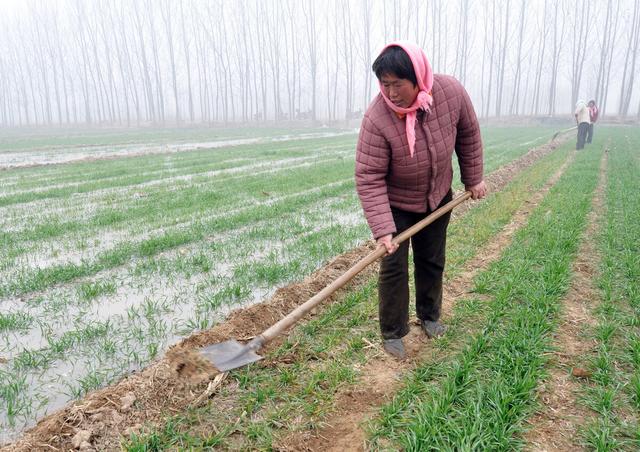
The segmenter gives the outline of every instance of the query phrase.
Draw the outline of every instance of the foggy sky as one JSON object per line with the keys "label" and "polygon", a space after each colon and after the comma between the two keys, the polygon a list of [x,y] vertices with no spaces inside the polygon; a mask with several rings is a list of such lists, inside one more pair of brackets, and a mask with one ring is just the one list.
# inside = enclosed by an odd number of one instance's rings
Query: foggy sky
{"label": "foggy sky", "polygon": [[[435,72],[454,75],[467,87],[479,116],[540,115],[571,115],[575,100],[596,98],[604,115],[617,116],[621,99],[629,99],[628,116],[640,116],[640,91],[634,78],[640,64],[635,62],[639,52],[634,23],[639,23],[638,0],[581,1],[577,0],[458,0],[454,1],[294,0],[269,1],[125,0],[33,0],[25,2],[0,0],[0,126],[43,124],[47,125],[92,123],[136,125],[153,123],[241,121],[301,118],[309,119],[314,108],[318,120],[341,119],[362,113],[378,89],[370,67],[380,49],[389,41],[406,38],[423,46]],[[576,78],[574,67],[579,67],[579,89],[571,95]],[[579,28],[582,19],[587,29]]]}

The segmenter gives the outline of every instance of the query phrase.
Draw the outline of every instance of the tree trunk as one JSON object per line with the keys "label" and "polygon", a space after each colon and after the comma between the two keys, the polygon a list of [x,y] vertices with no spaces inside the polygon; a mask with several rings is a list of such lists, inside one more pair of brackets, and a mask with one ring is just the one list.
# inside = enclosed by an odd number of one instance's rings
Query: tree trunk
{"label": "tree trunk", "polygon": [[544,66],[546,45],[548,31],[547,20],[548,0],[545,0],[544,12],[542,17],[543,23],[543,30],[541,39],[539,40],[538,55],[535,73],[536,75],[535,79],[532,110],[532,114],[539,115],[539,104],[541,81]]}
{"label": "tree trunk", "polygon": [[502,99],[504,88],[504,83],[506,68],[506,63],[507,43],[509,31],[509,12],[510,0],[507,0],[506,3],[504,19],[504,29],[501,30],[502,36],[502,44],[500,48],[500,56],[499,69],[497,75],[497,88],[496,111],[496,116],[501,117]]}
{"label": "tree trunk", "polygon": [[143,24],[141,20],[137,2],[133,1],[132,4],[134,9],[135,27],[138,33],[139,49],[140,53],[139,64],[144,86],[143,92],[145,93],[147,110],[147,119],[156,122],[156,111],[154,103],[154,98],[150,76],[149,65],[145,48],[146,46],[143,34]]}
{"label": "tree trunk", "polygon": [[195,118],[194,106],[193,102],[192,85],[190,61],[190,54],[189,43],[187,39],[187,35],[186,30],[184,16],[183,4],[183,0],[179,0],[180,11],[183,43],[183,47],[185,58],[185,64],[187,76],[187,85],[188,101],[190,122],[194,124]]}
{"label": "tree trunk", "polygon": [[[621,87],[619,115],[623,117],[627,116],[629,112],[630,103],[633,92],[636,69],[635,70],[640,41],[640,1],[636,0],[634,4],[633,19],[632,19],[629,42],[626,50],[623,77]],[[631,58],[631,68],[628,67],[630,58]]]}
{"label": "tree trunk", "polygon": [[572,83],[571,104],[573,107],[577,103],[580,90],[584,63],[587,51],[587,43],[590,39],[587,19],[589,10],[586,0],[580,0],[576,9],[577,13],[576,22],[573,27],[572,60],[571,85]]}
{"label": "tree trunk", "polygon": [[172,86],[174,95],[175,119],[177,124],[181,123],[180,105],[179,101],[175,59],[173,41],[173,30],[172,19],[173,15],[168,1],[164,0],[160,3],[160,9],[165,27],[165,33],[168,45],[171,69],[172,81]]}
{"label": "tree trunk", "polygon": [[514,88],[509,111],[509,115],[517,115],[519,110],[520,85],[521,77],[522,53],[522,49],[524,37],[524,32],[526,19],[525,10],[525,0],[521,0],[520,19],[520,23],[516,67],[516,71],[514,79]]}

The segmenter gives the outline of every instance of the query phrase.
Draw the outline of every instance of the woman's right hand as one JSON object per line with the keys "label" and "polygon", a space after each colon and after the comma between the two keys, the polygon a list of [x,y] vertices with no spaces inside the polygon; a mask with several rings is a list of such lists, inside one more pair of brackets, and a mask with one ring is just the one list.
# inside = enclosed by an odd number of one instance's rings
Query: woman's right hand
{"label": "woman's right hand", "polygon": [[389,255],[396,251],[398,247],[398,245],[392,243],[392,238],[393,238],[392,234],[388,234],[377,239],[377,243],[379,247],[383,245],[386,249],[388,255]]}

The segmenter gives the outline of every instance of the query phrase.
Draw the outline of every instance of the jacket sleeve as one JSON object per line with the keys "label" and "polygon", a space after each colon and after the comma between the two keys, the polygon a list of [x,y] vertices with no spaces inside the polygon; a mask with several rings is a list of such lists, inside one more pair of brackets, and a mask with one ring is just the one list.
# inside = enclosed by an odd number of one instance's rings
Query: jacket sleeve
{"label": "jacket sleeve", "polygon": [[365,115],[361,127],[356,150],[355,178],[357,191],[366,218],[374,238],[376,239],[385,235],[395,233],[396,229],[389,202],[386,177],[388,172],[391,155],[390,145],[373,122],[369,116]]}
{"label": "jacket sleeve", "polygon": [[483,148],[479,124],[472,104],[467,92],[461,84],[460,86],[461,95],[460,98],[460,106],[455,147],[461,173],[461,181],[466,187],[470,187],[480,183],[483,179]]}

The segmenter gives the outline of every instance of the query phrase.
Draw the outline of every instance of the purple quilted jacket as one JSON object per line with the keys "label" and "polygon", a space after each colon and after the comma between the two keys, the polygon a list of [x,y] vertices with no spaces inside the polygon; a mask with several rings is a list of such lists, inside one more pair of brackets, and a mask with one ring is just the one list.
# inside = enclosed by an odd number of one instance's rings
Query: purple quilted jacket
{"label": "purple quilted jacket", "polygon": [[461,172],[461,181],[467,188],[483,181],[483,151],[479,125],[470,99],[463,86],[453,77],[435,74],[432,90],[433,102],[429,113],[419,115],[416,124],[416,140],[414,157],[410,157],[404,121],[386,105],[380,94],[373,100],[363,118],[357,146],[355,175],[357,191],[366,217],[374,238],[397,232],[389,206],[412,212],[424,212],[435,209],[450,189],[453,177],[452,154],[455,148]]}

